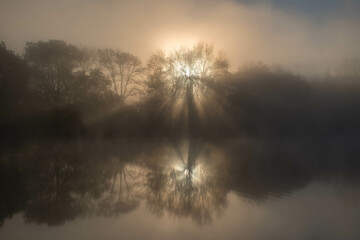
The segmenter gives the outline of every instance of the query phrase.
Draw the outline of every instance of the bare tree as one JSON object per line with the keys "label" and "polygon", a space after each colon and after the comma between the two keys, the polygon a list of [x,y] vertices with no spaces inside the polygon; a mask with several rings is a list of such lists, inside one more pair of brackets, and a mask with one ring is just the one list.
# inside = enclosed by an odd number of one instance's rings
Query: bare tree
{"label": "bare tree", "polygon": [[174,51],[166,56],[163,52],[159,52],[151,56],[147,65],[149,73],[149,78],[147,83],[148,93],[156,96],[161,95],[165,96],[164,105],[161,109],[160,115],[167,113],[168,116],[178,118],[180,123],[187,123],[191,133],[190,128],[198,129],[200,112],[203,104],[205,95],[212,83],[216,81],[228,73],[228,62],[223,54],[217,54],[211,44],[200,42],[192,48],[181,48]]}
{"label": "bare tree", "polygon": [[339,77],[349,80],[355,80],[359,79],[360,75],[360,58],[345,58],[338,67],[336,74]]}
{"label": "bare tree", "polygon": [[128,97],[136,95],[140,91],[140,87],[141,77],[143,69],[141,65],[141,61],[135,56],[131,54],[125,52],[117,51],[109,49],[99,50],[99,62],[102,67],[107,71],[112,82],[115,93],[120,97],[124,103]]}
{"label": "bare tree", "polygon": [[[174,51],[167,56],[161,51],[151,56],[147,64],[148,76],[148,84],[150,88],[158,87],[161,81],[163,85],[167,85],[168,90],[172,93],[173,97],[179,97],[182,93],[184,94],[188,91],[192,92],[194,91],[205,90],[208,82],[215,81],[224,75],[228,73],[229,62],[222,53],[216,54],[213,45],[202,42],[200,42],[191,49],[181,48]],[[150,89],[151,91],[155,89]]]}

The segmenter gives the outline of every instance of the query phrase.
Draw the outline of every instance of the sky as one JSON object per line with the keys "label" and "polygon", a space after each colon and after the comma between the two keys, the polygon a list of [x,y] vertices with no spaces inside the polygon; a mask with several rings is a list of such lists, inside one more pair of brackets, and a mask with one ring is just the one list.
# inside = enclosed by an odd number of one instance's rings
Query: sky
{"label": "sky", "polygon": [[190,46],[199,41],[212,42],[217,50],[225,52],[230,61],[231,67],[235,69],[248,61],[261,61],[267,64],[279,64],[297,73],[306,74],[321,74],[333,69],[345,58],[360,56],[360,1],[355,0],[191,0],[50,0],[0,0],[0,39],[11,49],[21,54],[26,41],[45,41],[49,39],[60,39],[80,47],[101,48],[115,48],[135,54],[145,63],[151,54],[160,49],[167,51],[182,46]]}

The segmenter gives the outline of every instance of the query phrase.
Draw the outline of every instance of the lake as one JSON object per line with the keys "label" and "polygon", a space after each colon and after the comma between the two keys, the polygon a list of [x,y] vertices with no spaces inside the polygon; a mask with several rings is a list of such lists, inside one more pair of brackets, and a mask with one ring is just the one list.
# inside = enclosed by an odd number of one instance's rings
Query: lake
{"label": "lake", "polygon": [[264,138],[208,139],[142,139],[49,141],[36,141],[4,150],[0,159],[0,239],[180,239],[360,239],[360,181],[359,144],[356,139],[344,136],[329,138],[298,136],[294,138]]}

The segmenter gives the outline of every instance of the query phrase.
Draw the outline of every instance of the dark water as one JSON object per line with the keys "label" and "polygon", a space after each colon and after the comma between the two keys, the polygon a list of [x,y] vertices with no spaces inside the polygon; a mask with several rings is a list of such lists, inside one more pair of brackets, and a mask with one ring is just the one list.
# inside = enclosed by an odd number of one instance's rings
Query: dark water
{"label": "dark water", "polygon": [[355,139],[347,137],[319,138],[298,137],[293,139],[250,139],[204,140],[200,139],[180,140],[141,140],[46,142],[29,143],[24,146],[7,150],[0,157],[0,239],[360,239],[360,143]]}

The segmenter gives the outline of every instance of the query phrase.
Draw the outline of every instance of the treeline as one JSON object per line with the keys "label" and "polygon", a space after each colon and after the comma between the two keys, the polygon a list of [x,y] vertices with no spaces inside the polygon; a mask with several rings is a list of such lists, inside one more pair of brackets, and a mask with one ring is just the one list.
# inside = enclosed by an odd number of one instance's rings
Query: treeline
{"label": "treeline", "polygon": [[216,53],[210,44],[200,43],[190,49],[180,49],[168,54],[157,52],[144,64],[134,55],[121,51],[109,49],[82,49],[60,40],[50,40],[46,42],[28,42],[21,57],[7,48],[3,42],[0,46],[0,125],[2,146],[21,140],[39,138],[109,137],[171,137],[182,136],[215,137],[272,135],[283,136],[296,134],[307,135],[350,135],[355,136],[360,133],[360,126],[357,121],[360,117],[360,61],[355,60],[345,63],[339,75],[328,75],[325,79],[310,80],[277,67],[271,67],[258,63],[243,66],[233,73],[229,72],[229,61],[221,54]]}

